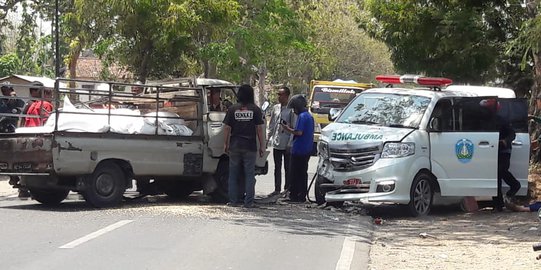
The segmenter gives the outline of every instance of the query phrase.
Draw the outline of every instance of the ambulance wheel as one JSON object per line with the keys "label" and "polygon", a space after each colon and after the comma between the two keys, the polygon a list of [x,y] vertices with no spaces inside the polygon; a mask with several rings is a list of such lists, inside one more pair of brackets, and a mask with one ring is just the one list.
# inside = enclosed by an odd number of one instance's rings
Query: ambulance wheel
{"label": "ambulance wheel", "polygon": [[98,165],[98,166],[89,178],[88,185],[85,190],[81,192],[86,201],[93,206],[97,208],[114,206],[120,203],[126,188],[126,178],[125,174],[119,166],[112,162],[106,162]]}
{"label": "ambulance wheel", "polygon": [[317,205],[321,205],[325,203],[325,195],[328,190],[325,190],[327,189],[321,187],[321,183],[322,184],[326,182],[323,177],[322,177],[318,175],[316,178],[316,180],[314,190],[314,196],[316,200]]}
{"label": "ambulance wheel", "polygon": [[421,216],[425,216],[429,213],[432,206],[433,200],[434,190],[432,184],[432,177],[425,173],[419,173],[415,178],[412,184],[410,192],[410,201],[408,205],[409,210],[412,216],[416,217]]}
{"label": "ambulance wheel", "polygon": [[69,194],[69,190],[50,190],[46,189],[30,188],[29,190],[32,197],[32,198],[41,203],[45,205],[57,205],[61,203],[68,195]]}

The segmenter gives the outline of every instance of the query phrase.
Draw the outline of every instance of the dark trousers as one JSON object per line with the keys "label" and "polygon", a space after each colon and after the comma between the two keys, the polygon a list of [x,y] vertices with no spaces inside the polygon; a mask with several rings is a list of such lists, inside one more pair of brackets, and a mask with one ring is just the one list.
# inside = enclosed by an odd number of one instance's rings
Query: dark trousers
{"label": "dark trousers", "polygon": [[289,190],[290,188],[289,176],[290,156],[290,150],[283,150],[273,149],[273,154],[274,162],[275,166],[274,171],[275,191],[279,192],[281,191],[282,175],[281,171],[282,163],[282,157],[283,159],[284,169],[285,173],[285,177],[284,190]]}
{"label": "dark trousers", "polygon": [[506,193],[507,196],[510,197],[514,196],[519,190],[521,187],[520,183],[509,171],[511,155],[510,153],[499,153],[498,160],[498,169],[497,192],[497,197],[493,199],[495,199],[495,203],[497,207],[503,207],[502,183],[502,179],[510,188]]}
{"label": "dark trousers", "polygon": [[308,175],[307,171],[308,169],[308,163],[310,158],[310,154],[306,155],[299,155],[291,154],[290,163],[290,199],[293,201],[305,201],[307,195]]}

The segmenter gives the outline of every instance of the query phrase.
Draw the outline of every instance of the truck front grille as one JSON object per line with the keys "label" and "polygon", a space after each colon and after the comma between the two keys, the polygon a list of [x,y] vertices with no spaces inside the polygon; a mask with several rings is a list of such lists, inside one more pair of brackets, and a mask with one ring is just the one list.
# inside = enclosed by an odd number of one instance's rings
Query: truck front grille
{"label": "truck front grille", "polygon": [[344,149],[330,148],[330,159],[331,163],[335,170],[340,171],[351,171],[363,169],[372,166],[379,158],[381,154],[381,150],[379,145],[367,147],[352,149]]}

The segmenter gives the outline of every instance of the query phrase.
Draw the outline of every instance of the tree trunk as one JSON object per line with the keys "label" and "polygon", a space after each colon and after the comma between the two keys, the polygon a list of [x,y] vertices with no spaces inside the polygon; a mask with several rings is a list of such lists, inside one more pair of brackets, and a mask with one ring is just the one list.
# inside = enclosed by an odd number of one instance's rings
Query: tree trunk
{"label": "tree trunk", "polygon": [[151,40],[147,40],[146,46],[142,52],[142,60],[139,68],[138,75],[138,79],[141,83],[145,83],[149,73],[149,64],[150,52],[151,54],[153,48],[153,44]]}
{"label": "tree trunk", "polygon": [[[69,57],[69,78],[72,79],[77,79],[77,75],[76,70],[78,61],[82,48],[81,44],[79,41],[78,44],[71,49]],[[72,92],[69,96],[69,97],[72,102],[77,101],[78,101],[79,98],[77,94],[73,93]],[[77,87],[75,82],[69,82],[69,88],[73,89]]]}
{"label": "tree trunk", "polygon": [[[541,51],[531,53],[534,64],[534,83],[531,90],[531,94],[529,102],[529,114],[538,115],[539,111],[536,105],[536,98],[540,93],[539,88],[541,85]],[[536,1],[532,0],[528,0],[526,3],[526,9],[528,18],[535,19],[538,15],[538,11]],[[540,135],[541,130],[539,126],[532,123],[531,122],[530,127],[532,139],[536,140]],[[531,161],[534,163],[539,163],[541,160],[541,151],[538,149],[531,153]]]}
{"label": "tree trunk", "polygon": [[263,62],[258,69],[257,77],[258,75],[257,87],[256,87],[254,95],[256,100],[255,101],[258,106],[261,106],[262,104],[266,99],[266,97],[265,84],[268,72],[266,65]]}

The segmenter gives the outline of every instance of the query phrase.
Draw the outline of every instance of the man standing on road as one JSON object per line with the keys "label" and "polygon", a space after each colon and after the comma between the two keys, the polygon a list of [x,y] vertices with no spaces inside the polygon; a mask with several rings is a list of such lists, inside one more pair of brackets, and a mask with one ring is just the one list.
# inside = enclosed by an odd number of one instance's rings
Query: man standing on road
{"label": "man standing on road", "polygon": [[293,135],[293,142],[291,150],[290,167],[291,168],[290,175],[291,186],[290,189],[290,196],[289,198],[291,202],[305,202],[307,194],[308,171],[308,163],[311,155],[314,135],[314,120],[312,116],[307,110],[307,102],[304,96],[300,95],[295,95],[290,100],[288,104],[288,108],[292,108],[294,113],[298,115],[297,123],[294,128],[284,124],[280,124],[285,130]]}
{"label": "man standing on road", "polygon": [[[25,105],[23,100],[19,99],[7,98],[2,98],[0,101],[0,113],[13,114],[19,114]],[[18,117],[8,116],[4,116],[0,115],[0,133],[14,133],[18,123]],[[30,194],[28,190],[24,187],[20,187],[19,184],[20,178],[17,176],[10,176],[9,184],[14,187],[18,187],[18,198],[29,198]],[[2,85],[1,90],[2,96],[9,97],[16,97],[16,93],[11,85]]]}
{"label": "man standing on road", "polygon": [[228,189],[229,201],[228,205],[235,206],[241,203],[243,194],[238,190],[241,177],[238,173],[244,171],[245,187],[244,208],[254,208],[255,184],[255,166],[257,151],[257,142],[259,142],[259,155],[263,156],[266,147],[264,141],[263,126],[264,124],[262,110],[254,104],[254,89],[249,85],[242,85],[238,91],[238,103],[232,106],[228,109],[223,123],[225,124],[224,133],[224,151],[229,154],[229,176]]}
{"label": "man standing on road", "polygon": [[287,107],[290,95],[290,89],[287,87],[283,87],[278,90],[278,99],[279,103],[273,106],[269,128],[267,137],[268,141],[272,143],[274,163],[275,165],[274,171],[275,189],[269,196],[279,195],[281,191],[282,175],[282,158],[283,160],[285,175],[284,191],[286,192],[290,189],[289,175],[290,149],[288,149],[288,144],[292,135],[284,129],[280,124],[283,123],[287,125],[292,125],[294,117],[292,110]]}

